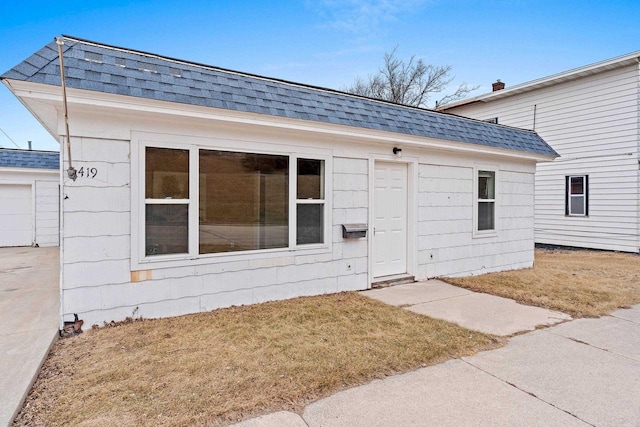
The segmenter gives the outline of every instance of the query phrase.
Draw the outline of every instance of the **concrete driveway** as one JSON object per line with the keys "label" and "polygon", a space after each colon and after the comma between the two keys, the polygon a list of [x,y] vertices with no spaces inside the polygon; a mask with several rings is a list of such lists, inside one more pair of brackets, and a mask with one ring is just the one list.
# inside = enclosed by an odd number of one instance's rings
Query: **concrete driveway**
{"label": "concrete driveway", "polygon": [[59,247],[41,248],[0,248],[0,336],[0,426],[9,425],[20,408],[52,344],[58,335],[59,301]]}

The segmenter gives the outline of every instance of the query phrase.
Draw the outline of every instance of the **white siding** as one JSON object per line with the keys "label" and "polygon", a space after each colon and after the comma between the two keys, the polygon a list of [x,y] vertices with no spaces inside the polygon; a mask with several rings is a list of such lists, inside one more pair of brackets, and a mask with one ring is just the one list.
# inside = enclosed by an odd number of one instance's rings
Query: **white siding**
{"label": "white siding", "polygon": [[56,176],[54,181],[40,180],[36,180],[34,189],[35,193],[35,242],[42,247],[59,245],[59,183]]}
{"label": "white siding", "polygon": [[[530,267],[533,261],[533,161],[502,157],[487,153],[465,154],[451,150],[404,146],[402,159],[391,156],[394,143],[352,138],[344,140],[336,136],[292,129],[265,129],[255,125],[224,125],[208,119],[180,119],[152,114],[95,114],[90,108],[73,111],[78,135],[72,141],[74,168],[96,168],[95,178],[80,177],[74,182],[65,177],[63,191],[62,311],[64,320],[70,320],[75,312],[90,325],[132,316],[149,318],[171,316],[286,298],[369,288],[371,232],[367,238],[343,239],[341,225],[345,223],[367,223],[371,217],[370,207],[371,167],[378,161],[406,161],[409,165],[409,199],[408,272],[420,279],[437,276],[479,274],[483,272]],[[325,202],[331,207],[331,232],[327,246],[310,250],[285,250],[272,253],[216,255],[206,259],[144,262],[136,258],[139,228],[136,218],[135,184],[139,178],[139,165],[134,161],[144,138],[159,138],[166,143],[191,141],[202,147],[236,147],[247,150],[318,153],[326,158],[330,185]],[[495,164],[499,169],[498,230],[492,237],[473,237],[473,170],[479,164]]]}
{"label": "white siding", "polygon": [[[76,181],[65,180],[63,208],[64,213],[63,287],[62,310],[65,321],[76,313],[89,324],[122,319],[128,316],[163,317],[216,309],[233,305],[248,304],[307,295],[365,289],[369,287],[369,239],[343,239],[341,225],[345,223],[367,223],[369,216],[370,156],[341,155],[332,157],[332,229],[330,251],[307,254],[303,252],[284,252],[277,257],[235,258],[175,267],[153,267],[144,271],[133,271],[131,256],[131,173],[129,159],[131,143],[127,141],[76,138],[73,143],[75,168],[97,168],[96,178],[79,177]],[[409,271],[419,279],[438,276],[480,274],[485,272],[530,267],[533,261],[533,163],[501,162],[498,181],[497,232],[493,237],[473,238],[473,173],[478,158],[407,149],[407,156],[419,160],[416,164],[416,224],[409,229],[416,234],[415,270]],[[375,153],[378,148],[369,147],[364,150]]]}
{"label": "white siding", "polygon": [[[95,179],[79,178],[75,181],[65,181],[63,275],[63,317],[68,320],[74,312],[90,324],[122,319],[127,316],[162,317],[211,310],[232,305],[249,304],[308,295],[363,289],[368,288],[367,265],[368,239],[342,239],[341,224],[345,222],[366,222],[368,214],[368,159],[333,158],[333,215],[332,251],[313,255],[301,255],[215,263],[193,266],[152,269],[147,280],[132,281],[130,252],[131,218],[129,152],[129,141],[110,141],[79,138],[74,141],[74,167],[94,167],[99,171]],[[109,162],[94,160],[107,158]]]}
{"label": "white siding", "polygon": [[497,184],[496,235],[489,237],[474,237],[473,208],[474,201],[473,176],[474,168],[421,164],[419,170],[418,260],[419,264],[419,278],[428,278],[442,276],[460,276],[480,274],[489,272],[531,267],[533,263],[533,172],[500,170]]}
{"label": "white siding", "polygon": [[[535,222],[535,238],[538,243],[638,252],[640,246],[639,221],[640,192],[639,157],[639,75],[638,66],[627,66],[505,98],[487,102],[479,102],[451,109],[452,113],[483,119],[497,117],[501,124],[533,129],[535,116],[535,130],[562,156],[552,163],[539,163],[536,175]],[[565,217],[565,179],[566,175],[589,175],[589,217]]]}

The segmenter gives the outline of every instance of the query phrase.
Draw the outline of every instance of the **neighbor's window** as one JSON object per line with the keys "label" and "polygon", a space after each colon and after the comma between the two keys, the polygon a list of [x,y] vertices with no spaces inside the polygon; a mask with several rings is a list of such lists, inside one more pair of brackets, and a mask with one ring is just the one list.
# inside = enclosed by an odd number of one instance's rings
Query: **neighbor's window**
{"label": "neighbor's window", "polygon": [[277,248],[288,247],[288,210],[289,156],[244,153],[208,150],[199,150],[200,183],[199,188],[199,250],[199,254]]}
{"label": "neighbor's window", "polygon": [[584,175],[582,176],[566,176],[565,214],[571,216],[588,216],[588,175]]}
{"label": "neighbor's window", "polygon": [[150,255],[188,253],[188,228],[189,196],[189,150],[184,150],[146,147],[145,160],[146,165],[145,176],[145,254]]}
{"label": "neighbor's window", "polygon": [[[325,175],[325,160],[284,155],[250,153],[192,148],[182,149],[145,147],[145,256],[169,254],[187,254],[191,256],[220,253],[274,249],[324,243],[326,230]],[[189,188],[197,189],[197,194],[189,194]]]}
{"label": "neighbor's window", "polygon": [[480,170],[478,173],[478,186],[477,227],[478,231],[489,230],[495,230],[495,171],[486,171]]}

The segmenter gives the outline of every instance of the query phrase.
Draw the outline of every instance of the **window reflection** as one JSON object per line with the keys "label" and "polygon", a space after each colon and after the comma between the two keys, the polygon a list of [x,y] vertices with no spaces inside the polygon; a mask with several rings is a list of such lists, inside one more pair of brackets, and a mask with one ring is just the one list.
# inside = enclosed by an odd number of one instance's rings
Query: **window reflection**
{"label": "window reflection", "polygon": [[145,195],[146,199],[189,199],[189,154],[188,150],[183,150],[146,147]]}
{"label": "window reflection", "polygon": [[200,254],[288,247],[288,200],[289,160],[287,156],[231,152],[208,150],[199,150],[200,175],[199,250]]}

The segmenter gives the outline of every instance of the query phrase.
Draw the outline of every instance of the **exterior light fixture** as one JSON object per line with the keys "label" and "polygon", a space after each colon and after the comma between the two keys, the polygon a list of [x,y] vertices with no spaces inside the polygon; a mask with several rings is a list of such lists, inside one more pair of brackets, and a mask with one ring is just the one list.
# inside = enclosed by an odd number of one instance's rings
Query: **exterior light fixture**
{"label": "exterior light fixture", "polygon": [[402,149],[397,147],[394,147],[392,151],[393,151],[393,154],[397,157],[401,157],[402,155]]}

